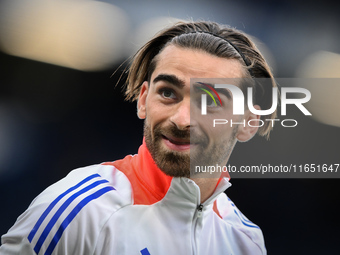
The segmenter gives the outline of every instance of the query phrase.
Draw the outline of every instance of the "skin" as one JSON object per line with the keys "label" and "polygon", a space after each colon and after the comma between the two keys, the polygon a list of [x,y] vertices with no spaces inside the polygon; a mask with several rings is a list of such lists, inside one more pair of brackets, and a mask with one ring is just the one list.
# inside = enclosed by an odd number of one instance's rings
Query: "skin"
{"label": "skin", "polygon": [[[161,51],[157,57],[157,64],[149,83],[145,81],[142,85],[137,106],[138,110],[138,117],[145,120],[145,128],[144,132],[147,145],[158,167],[168,175],[176,177],[187,177],[193,179],[200,188],[202,203],[211,196],[216,186],[218,178],[203,178],[190,176],[190,160],[194,160],[197,165],[226,165],[232,150],[237,141],[246,141],[252,138],[258,129],[253,121],[253,127],[240,125],[231,127],[227,125],[212,126],[212,119],[221,118],[232,119],[236,122],[244,120],[259,119],[259,117],[246,110],[244,116],[232,116],[232,99],[228,99],[226,95],[220,94],[223,107],[209,107],[207,116],[200,115],[200,107],[197,100],[192,100],[192,87],[190,83],[190,78],[244,78],[244,68],[238,60],[221,58],[214,56],[203,51],[183,48],[173,45],[169,45]],[[166,77],[176,77],[176,82]]]}

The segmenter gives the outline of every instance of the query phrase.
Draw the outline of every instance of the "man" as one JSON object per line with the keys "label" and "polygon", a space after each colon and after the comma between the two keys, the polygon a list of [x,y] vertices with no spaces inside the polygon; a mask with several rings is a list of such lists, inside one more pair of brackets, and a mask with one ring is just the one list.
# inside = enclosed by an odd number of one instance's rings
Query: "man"
{"label": "man", "polygon": [[[211,78],[269,78],[273,80],[272,75],[263,57],[246,35],[239,31],[211,22],[181,22],[161,32],[143,46],[135,56],[129,71],[126,94],[128,99],[137,100],[138,118],[145,119],[144,138],[137,155],[130,155],[121,160],[74,170],[66,177],[48,188],[37,197],[2,239],[1,254],[157,254],[267,254],[260,228],[245,217],[223,191],[230,186],[228,177],[205,178],[190,171],[192,163],[226,164],[231,152],[237,141],[247,141],[257,133],[268,136],[271,125],[249,125],[223,126],[213,130],[206,120],[199,116],[199,103],[192,99],[192,91],[207,83],[190,83],[190,78],[200,78],[204,81]],[[208,116],[223,113],[235,122],[254,120],[259,121],[260,117],[246,109],[243,116],[234,116],[231,111],[232,98],[225,89],[220,94],[220,102],[225,108],[208,105]],[[271,101],[268,97],[274,84],[274,80],[269,87],[255,83],[254,109],[269,109]]]}

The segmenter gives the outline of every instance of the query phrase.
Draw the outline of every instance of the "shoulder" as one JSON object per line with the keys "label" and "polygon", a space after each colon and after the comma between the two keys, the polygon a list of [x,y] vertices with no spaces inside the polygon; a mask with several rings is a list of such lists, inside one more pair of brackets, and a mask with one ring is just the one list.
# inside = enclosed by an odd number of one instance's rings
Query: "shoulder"
{"label": "shoulder", "polygon": [[43,204],[45,209],[44,216],[56,210],[59,213],[63,213],[66,209],[74,207],[78,211],[85,209],[89,211],[94,208],[88,205],[91,201],[91,204],[96,203],[96,206],[105,206],[109,204],[111,209],[114,204],[117,207],[122,206],[127,203],[131,203],[131,186],[129,181],[124,174],[119,171],[113,166],[103,165],[99,164],[73,170],[64,178],[50,186],[34,199],[29,208],[36,208]]}
{"label": "shoulder", "polygon": [[113,213],[123,207],[132,203],[131,194],[131,186],[129,181],[122,172],[118,171],[114,166],[106,165],[95,165],[87,167],[81,168],[72,171],[64,178],[47,188],[39,195],[35,198],[27,210],[20,216],[15,224],[2,239],[3,243],[17,243],[18,247],[23,242],[27,247],[27,240],[36,254],[43,250],[47,254],[57,250],[62,254],[72,254],[76,253],[85,254],[90,254],[93,245],[95,245],[96,239],[107,220]]}
{"label": "shoulder", "polygon": [[226,223],[230,225],[236,235],[238,232],[240,237],[245,237],[256,245],[262,252],[262,254],[266,254],[266,251],[263,234],[260,228],[246,217],[237,207],[229,197],[223,192],[216,200],[216,205],[219,213],[221,217]]}
{"label": "shoulder", "polygon": [[[45,200],[49,201],[53,198],[58,199],[69,194],[75,194],[79,195],[87,193],[92,193],[99,190],[103,189],[103,194],[107,192],[104,191],[114,190],[119,194],[121,198],[129,200],[131,199],[131,186],[129,181],[124,174],[113,166],[109,165],[98,164],[95,165],[79,168],[72,171],[64,178],[49,187],[40,194],[33,202],[34,203],[45,202]],[[99,195],[101,192],[95,194]]]}

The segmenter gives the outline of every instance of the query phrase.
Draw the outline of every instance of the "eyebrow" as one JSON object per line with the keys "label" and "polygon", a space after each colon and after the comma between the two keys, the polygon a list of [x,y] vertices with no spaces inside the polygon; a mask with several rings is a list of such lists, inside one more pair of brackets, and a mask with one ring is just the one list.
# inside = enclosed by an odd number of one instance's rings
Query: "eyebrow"
{"label": "eyebrow", "polygon": [[230,91],[226,89],[220,88],[214,88],[214,86],[214,84],[204,82],[203,84],[203,82],[201,83],[200,82],[193,84],[193,85],[195,89],[203,88],[207,88],[207,86],[204,86],[205,84],[210,86],[212,87],[216,90],[216,92],[220,93],[224,95],[229,99],[233,99],[232,98]]}
{"label": "eyebrow", "polygon": [[157,75],[153,81],[153,83],[159,82],[160,81],[164,81],[173,85],[179,88],[183,88],[185,86],[185,82],[176,76],[175,75],[165,74],[159,74],[158,77]]}

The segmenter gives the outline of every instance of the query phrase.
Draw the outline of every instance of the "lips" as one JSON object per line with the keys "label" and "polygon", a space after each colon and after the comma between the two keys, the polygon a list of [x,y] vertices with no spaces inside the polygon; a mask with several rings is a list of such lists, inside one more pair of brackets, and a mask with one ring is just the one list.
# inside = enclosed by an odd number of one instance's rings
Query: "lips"
{"label": "lips", "polygon": [[175,137],[162,135],[163,140],[164,142],[167,146],[168,147],[173,150],[179,151],[183,151],[191,149],[190,148],[190,139],[179,138]]}
{"label": "lips", "polygon": [[164,138],[177,145],[191,144],[190,143],[190,139],[183,139],[174,137],[166,136],[163,135],[163,139]]}

